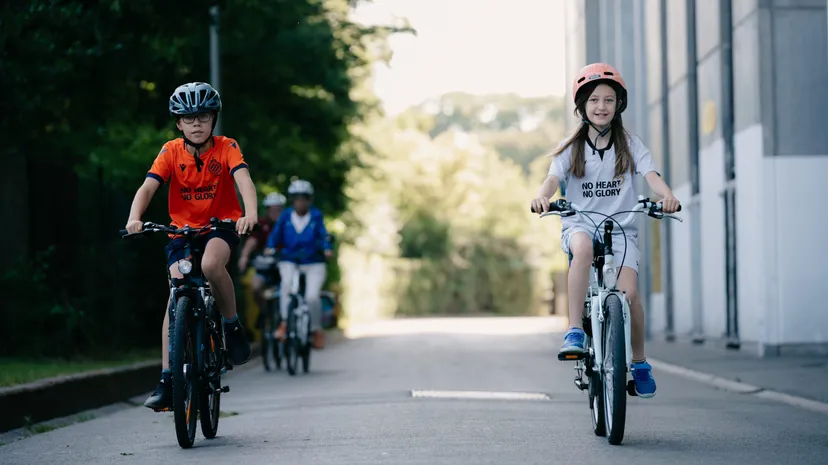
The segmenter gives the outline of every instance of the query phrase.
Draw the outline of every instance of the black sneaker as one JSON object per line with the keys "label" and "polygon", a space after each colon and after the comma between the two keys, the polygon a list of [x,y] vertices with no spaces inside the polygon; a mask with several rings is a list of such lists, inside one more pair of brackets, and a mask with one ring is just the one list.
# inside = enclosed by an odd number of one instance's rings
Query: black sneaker
{"label": "black sneaker", "polygon": [[162,375],[162,377],[155,390],[144,403],[144,406],[152,409],[156,411],[164,411],[172,409],[172,385],[170,377]]}
{"label": "black sneaker", "polygon": [[225,336],[229,361],[235,366],[242,365],[246,363],[251,358],[251,347],[241,323],[238,321],[224,325]]}

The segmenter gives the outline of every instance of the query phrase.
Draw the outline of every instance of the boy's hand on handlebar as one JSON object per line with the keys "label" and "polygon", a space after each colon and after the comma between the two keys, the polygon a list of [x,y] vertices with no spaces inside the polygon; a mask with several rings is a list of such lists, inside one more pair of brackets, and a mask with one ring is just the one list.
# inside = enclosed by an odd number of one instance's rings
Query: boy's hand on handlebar
{"label": "boy's hand on handlebar", "polygon": [[239,218],[236,224],[236,229],[239,234],[246,234],[253,231],[254,226],[258,223],[258,218],[254,217],[247,216]]}
{"label": "boy's hand on handlebar", "polygon": [[661,202],[662,206],[662,212],[668,214],[675,213],[678,209],[680,205],[680,201],[673,196],[674,195],[670,195],[664,198],[663,198]]}
{"label": "boy's hand on handlebar", "polygon": [[324,250],[324,255],[326,259],[326,260],[331,258],[333,254],[332,250],[326,250],[328,249]]}
{"label": "boy's hand on handlebar", "polygon": [[531,200],[531,211],[540,214],[548,212],[550,203],[549,198],[545,197],[539,197]]}
{"label": "boy's hand on handlebar", "polygon": [[139,233],[143,231],[143,222],[140,220],[131,220],[127,222],[125,227],[126,231],[130,234],[134,234]]}

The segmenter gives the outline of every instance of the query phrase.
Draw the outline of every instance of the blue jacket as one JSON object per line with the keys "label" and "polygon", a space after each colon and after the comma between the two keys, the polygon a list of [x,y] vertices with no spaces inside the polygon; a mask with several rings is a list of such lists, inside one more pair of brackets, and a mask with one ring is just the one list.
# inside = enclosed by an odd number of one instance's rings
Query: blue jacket
{"label": "blue jacket", "polygon": [[290,207],[283,210],[267,241],[266,248],[281,248],[281,260],[288,261],[299,264],[321,263],[325,261],[324,251],[332,249],[324,223],[322,212],[313,206],[308,213],[311,217],[309,224],[305,227],[301,233],[297,232],[291,220],[291,215],[295,209]]}

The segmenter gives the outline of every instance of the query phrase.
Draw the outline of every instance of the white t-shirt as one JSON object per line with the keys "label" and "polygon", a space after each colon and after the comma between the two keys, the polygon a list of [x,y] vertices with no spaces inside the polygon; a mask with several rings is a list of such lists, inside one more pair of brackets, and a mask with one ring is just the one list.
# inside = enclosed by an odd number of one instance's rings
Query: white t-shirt
{"label": "white t-shirt", "polygon": [[297,233],[301,233],[309,223],[311,219],[310,211],[303,215],[300,216],[295,210],[291,212],[291,221]]}
{"label": "white t-shirt", "polygon": [[[566,199],[578,205],[581,209],[611,215],[634,208],[637,202],[637,194],[631,173],[627,172],[621,177],[614,179],[616,154],[614,145],[600,151],[592,147],[590,143],[584,142],[584,152],[586,164],[584,178],[576,178],[570,172],[572,147],[554,158],[548,173],[567,183]],[[643,176],[656,170],[651,154],[640,138],[634,135],[628,135],[629,148],[634,160],[636,173]],[[562,226],[564,231],[574,226],[584,227],[590,233],[595,232],[595,226],[580,213],[573,216],[562,218]],[[634,223],[624,229],[625,233],[636,235],[638,225]],[[589,215],[596,225],[606,218],[595,214]],[[613,217],[619,221],[625,218],[624,214]],[[603,158],[599,155],[603,151]]]}

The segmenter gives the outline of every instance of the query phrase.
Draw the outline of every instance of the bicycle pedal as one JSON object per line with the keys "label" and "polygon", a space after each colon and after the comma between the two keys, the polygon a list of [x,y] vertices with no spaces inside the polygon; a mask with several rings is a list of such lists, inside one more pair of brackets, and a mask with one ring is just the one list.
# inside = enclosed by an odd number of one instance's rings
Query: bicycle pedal
{"label": "bicycle pedal", "polygon": [[629,380],[626,387],[627,387],[627,391],[628,395],[634,397],[638,396],[638,395],[635,390],[635,385],[633,380]]}
{"label": "bicycle pedal", "polygon": [[561,361],[576,361],[581,360],[585,358],[585,353],[559,353],[558,356],[558,360]]}
{"label": "bicycle pedal", "polygon": [[228,386],[224,386],[221,388],[221,392],[226,393],[230,391],[230,387]]}

